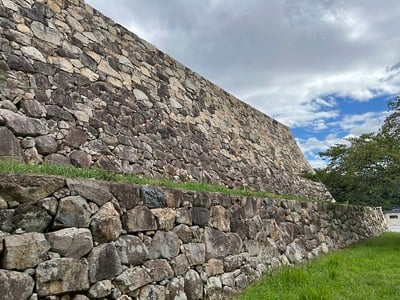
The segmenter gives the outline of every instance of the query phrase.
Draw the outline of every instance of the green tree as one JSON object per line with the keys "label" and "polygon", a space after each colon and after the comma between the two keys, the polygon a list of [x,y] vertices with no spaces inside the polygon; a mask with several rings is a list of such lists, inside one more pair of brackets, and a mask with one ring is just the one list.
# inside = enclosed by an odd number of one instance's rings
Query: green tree
{"label": "green tree", "polygon": [[329,161],[328,165],[322,169],[316,169],[314,175],[307,175],[309,178],[320,181],[325,184],[328,189],[338,202],[360,205],[381,206],[385,209],[389,209],[393,207],[400,207],[400,97],[397,97],[388,102],[389,114],[380,130],[376,133],[364,134],[358,137],[347,139],[348,144],[342,144],[334,145],[324,152],[318,153],[321,157]]}
{"label": "green tree", "polygon": [[381,134],[386,135],[384,136],[389,136],[397,140],[397,142],[400,142],[400,96],[396,96],[395,98],[388,101],[388,108],[390,112],[390,115],[386,118],[384,123],[381,129]]}

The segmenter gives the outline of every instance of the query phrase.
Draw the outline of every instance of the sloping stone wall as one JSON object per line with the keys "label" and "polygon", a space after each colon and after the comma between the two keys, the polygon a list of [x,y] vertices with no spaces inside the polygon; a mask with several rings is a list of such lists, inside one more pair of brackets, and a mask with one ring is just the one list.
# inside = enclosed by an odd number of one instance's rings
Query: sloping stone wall
{"label": "sloping stone wall", "polygon": [[102,299],[220,299],[230,297],[254,281],[260,279],[266,270],[288,264],[294,264],[379,234],[387,228],[381,209],[376,208],[347,206],[324,203],[303,202],[234,196],[215,193],[204,193],[99,181],[39,176],[7,175],[2,174],[0,178],[0,292],[2,299],[14,300],[38,299],[69,300]]}
{"label": "sloping stone wall", "polygon": [[232,187],[241,186],[281,193],[303,195],[315,198],[331,199],[324,185],[308,181],[298,176],[300,172],[311,169],[298,147],[288,128],[237,99],[106,17],[80,0],[0,0],[0,156],[22,158],[28,162],[45,162],[71,164],[82,167],[95,166],[111,170],[162,177],[211,182]]}

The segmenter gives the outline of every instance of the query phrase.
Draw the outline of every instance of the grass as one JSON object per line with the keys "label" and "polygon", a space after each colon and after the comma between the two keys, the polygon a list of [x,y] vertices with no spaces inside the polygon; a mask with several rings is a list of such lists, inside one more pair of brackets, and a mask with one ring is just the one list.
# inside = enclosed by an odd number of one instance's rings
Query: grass
{"label": "grass", "polygon": [[354,245],[350,248],[326,255],[304,264],[293,267],[284,267],[278,271],[273,271],[262,281],[248,288],[237,298],[238,300],[253,299],[319,300],[369,300],[400,299],[400,233],[386,232],[380,236]]}
{"label": "grass", "polygon": [[141,185],[150,185],[168,188],[172,188],[203,192],[217,192],[226,194],[269,198],[274,199],[286,199],[304,201],[310,201],[310,199],[295,195],[280,195],[271,193],[264,191],[256,191],[248,189],[232,189],[219,185],[214,185],[201,182],[183,182],[162,178],[150,178],[139,176],[132,174],[124,174],[98,169],[77,168],[72,166],[49,164],[27,164],[18,161],[2,160],[0,158],[0,173],[15,174],[41,174],[62,176],[68,178],[89,178],[93,179],[120,182],[126,182]]}

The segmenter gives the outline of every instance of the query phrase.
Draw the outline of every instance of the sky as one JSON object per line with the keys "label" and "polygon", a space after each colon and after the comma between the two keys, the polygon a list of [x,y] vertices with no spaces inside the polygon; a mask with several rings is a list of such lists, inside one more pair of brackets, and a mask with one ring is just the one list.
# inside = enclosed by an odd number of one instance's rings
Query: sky
{"label": "sky", "polygon": [[327,162],[320,159],[318,152],[324,151],[334,144],[343,143],[345,138],[376,131],[381,125],[387,114],[386,101],[400,92],[400,6],[397,0],[202,0],[85,0],[90,5],[198,73],[243,101],[290,127],[301,149],[313,167],[323,167]]}

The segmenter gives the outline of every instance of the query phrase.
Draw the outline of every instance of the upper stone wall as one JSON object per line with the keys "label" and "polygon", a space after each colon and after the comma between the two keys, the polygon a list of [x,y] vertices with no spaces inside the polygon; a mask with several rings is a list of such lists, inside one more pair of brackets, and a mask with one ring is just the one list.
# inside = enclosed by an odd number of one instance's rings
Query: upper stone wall
{"label": "upper stone wall", "polygon": [[302,154],[288,128],[229,94],[81,1],[77,0],[0,0],[0,156],[22,156],[27,162],[42,162],[68,163],[85,167],[94,166],[116,171],[129,172],[151,176],[203,181],[233,186],[242,186],[282,193],[297,194],[321,198],[330,198],[324,186],[307,181],[298,176],[299,172],[312,169]]}

